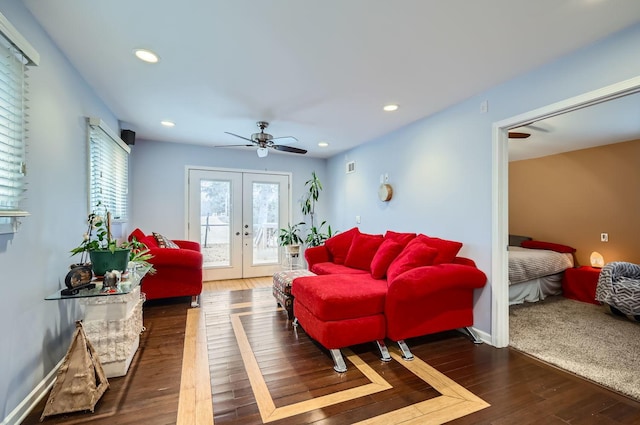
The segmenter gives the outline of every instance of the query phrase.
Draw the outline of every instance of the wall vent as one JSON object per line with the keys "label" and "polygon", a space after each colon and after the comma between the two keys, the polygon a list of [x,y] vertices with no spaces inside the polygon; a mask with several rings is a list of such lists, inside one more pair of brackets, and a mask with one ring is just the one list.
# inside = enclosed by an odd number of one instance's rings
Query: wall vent
{"label": "wall vent", "polygon": [[347,174],[356,172],[355,171],[355,161],[350,161],[346,163],[346,172]]}

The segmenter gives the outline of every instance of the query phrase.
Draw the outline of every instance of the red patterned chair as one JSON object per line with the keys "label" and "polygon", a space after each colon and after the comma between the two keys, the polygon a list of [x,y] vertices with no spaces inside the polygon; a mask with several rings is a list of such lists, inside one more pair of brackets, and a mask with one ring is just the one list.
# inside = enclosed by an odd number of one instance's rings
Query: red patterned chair
{"label": "red patterned chair", "polygon": [[170,240],[157,233],[148,235],[139,229],[135,229],[129,236],[129,241],[134,237],[147,246],[153,257],[149,262],[155,267],[156,273],[144,275],[141,291],[145,293],[146,300],[192,296],[191,306],[195,307],[199,306],[199,297],[202,291],[202,268],[203,260],[199,242],[180,240]]}
{"label": "red patterned chair", "polygon": [[384,236],[363,234],[354,228],[330,238],[323,246],[306,249],[305,255],[310,271],[318,275],[295,278],[290,292],[294,298],[294,313],[296,320],[310,336],[330,351],[335,363],[334,369],[339,372],[347,370],[339,348],[371,341],[377,342],[384,361],[391,359],[384,343],[385,336],[398,344],[406,360],[414,358],[404,340],[410,338],[457,328],[464,330],[477,343],[481,342],[469,328],[473,325],[473,291],[486,285],[486,275],[476,267],[472,260],[456,256],[463,244],[458,242],[409,233],[387,232]]}

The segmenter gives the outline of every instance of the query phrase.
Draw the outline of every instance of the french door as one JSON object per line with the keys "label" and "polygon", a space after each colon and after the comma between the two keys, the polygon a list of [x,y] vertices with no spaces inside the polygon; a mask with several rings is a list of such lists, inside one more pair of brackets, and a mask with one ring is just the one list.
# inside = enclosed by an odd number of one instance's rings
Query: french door
{"label": "french door", "polygon": [[223,171],[199,169],[188,169],[188,227],[189,239],[200,241],[204,260],[203,269],[204,280],[212,280],[244,278],[270,275],[280,269],[280,251],[277,238],[279,229],[285,227],[289,220],[289,175],[235,171]]}

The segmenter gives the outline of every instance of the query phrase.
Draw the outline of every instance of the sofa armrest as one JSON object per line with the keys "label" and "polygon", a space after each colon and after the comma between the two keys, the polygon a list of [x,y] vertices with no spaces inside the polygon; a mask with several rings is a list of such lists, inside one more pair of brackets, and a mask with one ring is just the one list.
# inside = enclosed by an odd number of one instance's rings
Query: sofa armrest
{"label": "sofa armrest", "polygon": [[177,244],[181,249],[187,249],[200,252],[201,248],[200,243],[192,241],[186,240],[173,240],[173,242]]}
{"label": "sofa armrest", "polygon": [[387,300],[414,300],[419,297],[427,297],[432,294],[443,291],[467,289],[471,290],[483,287],[486,283],[487,279],[485,274],[480,270],[474,267],[458,264],[448,263],[439,265],[419,267],[409,270],[401,274],[389,283],[389,288],[387,296]]}
{"label": "sofa armrest", "polygon": [[306,248],[304,252],[305,259],[308,265],[309,269],[315,264],[325,262],[330,262],[329,252],[323,244],[319,246]]}
{"label": "sofa armrest", "polygon": [[167,267],[190,268],[202,268],[203,257],[200,252],[190,249],[155,248],[149,250],[153,257],[148,261],[157,269]]}

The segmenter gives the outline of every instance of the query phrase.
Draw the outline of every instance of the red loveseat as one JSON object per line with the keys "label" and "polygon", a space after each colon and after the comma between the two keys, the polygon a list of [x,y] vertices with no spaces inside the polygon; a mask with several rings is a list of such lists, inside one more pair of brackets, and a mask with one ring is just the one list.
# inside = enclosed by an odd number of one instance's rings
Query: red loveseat
{"label": "red loveseat", "polygon": [[405,359],[410,361],[413,357],[404,339],[459,328],[465,330],[475,343],[481,342],[469,328],[473,323],[473,291],[486,285],[486,275],[476,267],[473,260],[456,256],[463,244],[458,242],[409,233],[386,232],[384,236],[361,233],[357,227],[328,239],[323,246],[306,248],[305,255],[310,271],[317,275],[296,278],[292,284],[291,292],[294,298],[294,313],[296,320],[310,336],[330,351],[335,363],[334,369],[339,372],[347,370],[339,348],[376,340],[384,361],[391,360],[383,340],[387,338],[398,343]]}
{"label": "red loveseat", "polygon": [[140,242],[145,244],[153,256],[149,261],[155,269],[155,273],[144,275],[141,291],[145,293],[146,300],[192,296],[191,307],[199,307],[199,297],[202,291],[202,271],[203,257],[200,251],[200,244],[196,242],[183,240],[168,240],[158,233],[147,235],[139,229],[135,229],[129,236],[130,241],[134,237]]}

